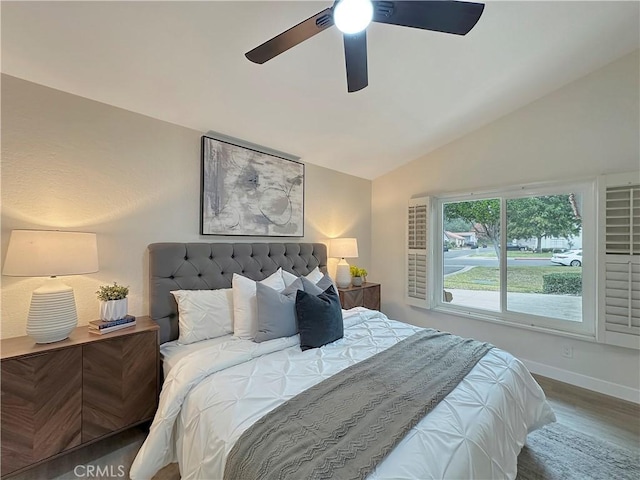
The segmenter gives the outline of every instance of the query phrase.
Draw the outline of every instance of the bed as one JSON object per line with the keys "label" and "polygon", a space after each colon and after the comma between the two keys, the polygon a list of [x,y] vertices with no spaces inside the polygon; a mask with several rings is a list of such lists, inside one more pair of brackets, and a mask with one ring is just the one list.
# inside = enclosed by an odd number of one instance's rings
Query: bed
{"label": "bed", "polygon": [[[133,479],[151,478],[164,465],[178,461],[182,479],[223,479],[227,458],[238,440],[251,426],[299,394],[316,388],[322,381],[388,350],[425,329],[388,319],[384,314],[359,307],[344,312],[344,337],[320,348],[301,351],[299,335],[271,339],[260,343],[227,334],[180,346],[177,309],[171,290],[229,289],[235,272],[258,281],[271,277],[280,269],[298,276],[308,275],[317,269],[326,273],[326,247],[322,244],[300,243],[211,244],[207,243],[165,243],[149,245],[150,291],[150,313],[160,326],[165,379],[158,409],[148,437],[134,461],[130,474]],[[383,460],[367,475],[368,479],[516,478],[517,457],[528,433],[556,419],[541,389],[520,361],[507,352],[492,347],[471,369],[457,386],[409,431]]]}

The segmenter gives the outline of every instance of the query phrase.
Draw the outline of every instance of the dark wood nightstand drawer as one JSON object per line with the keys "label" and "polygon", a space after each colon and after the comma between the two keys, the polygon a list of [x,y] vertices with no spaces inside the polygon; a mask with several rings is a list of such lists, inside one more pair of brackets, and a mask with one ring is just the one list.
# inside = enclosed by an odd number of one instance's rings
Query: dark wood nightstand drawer
{"label": "dark wood nightstand drawer", "polygon": [[83,358],[82,431],[82,441],[86,442],[124,428],[153,418],[156,409],[157,389],[157,364],[149,360],[156,357],[157,341],[156,332],[145,332],[90,344],[83,346]]}
{"label": "dark wood nightstand drawer", "polygon": [[80,349],[67,349],[3,361],[1,365],[2,385],[2,446],[2,476],[79,445],[81,441],[81,423],[82,379],[81,372],[82,358]]}
{"label": "dark wood nightstand drawer", "polygon": [[352,286],[345,288],[338,288],[338,291],[341,303],[343,309],[348,309],[360,306],[374,310],[380,310],[380,300],[381,296],[380,291],[380,284],[368,282],[359,287]]}

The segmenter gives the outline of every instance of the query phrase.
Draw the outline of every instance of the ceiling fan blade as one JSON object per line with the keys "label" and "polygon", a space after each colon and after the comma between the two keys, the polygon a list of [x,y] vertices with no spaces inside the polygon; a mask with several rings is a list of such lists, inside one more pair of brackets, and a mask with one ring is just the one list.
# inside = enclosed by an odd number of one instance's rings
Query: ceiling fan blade
{"label": "ceiling fan blade", "polygon": [[344,44],[348,91],[350,93],[358,91],[368,86],[367,58],[366,30],[356,34],[344,34]]}
{"label": "ceiling fan blade", "polygon": [[313,16],[280,34],[255,48],[245,54],[246,58],[255,63],[262,64],[280,54],[326,29],[330,27],[334,24],[333,20],[332,9],[328,8]]}
{"label": "ceiling fan blade", "polygon": [[461,35],[467,34],[475,25],[483,12],[484,4],[478,3],[442,0],[434,1],[373,1],[374,10],[373,21],[377,22]]}

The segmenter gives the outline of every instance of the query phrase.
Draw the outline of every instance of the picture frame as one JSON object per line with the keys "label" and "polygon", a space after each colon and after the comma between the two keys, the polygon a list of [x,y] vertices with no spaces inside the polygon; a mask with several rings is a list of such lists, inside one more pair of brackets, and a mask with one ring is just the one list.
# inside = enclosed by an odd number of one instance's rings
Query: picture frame
{"label": "picture frame", "polygon": [[201,161],[200,235],[283,237],[304,237],[304,204],[305,166],[296,157],[220,134],[209,133],[202,136]]}

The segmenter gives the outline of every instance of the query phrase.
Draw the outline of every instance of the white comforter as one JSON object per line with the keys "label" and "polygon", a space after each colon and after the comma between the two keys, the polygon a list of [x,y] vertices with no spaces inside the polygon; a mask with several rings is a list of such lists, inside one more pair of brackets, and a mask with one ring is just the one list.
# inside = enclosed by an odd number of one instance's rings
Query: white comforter
{"label": "white comforter", "polygon": [[[214,480],[222,478],[226,457],[241,434],[263,415],[302,391],[343,369],[389,347],[420,330],[421,328],[390,320],[381,313],[358,308],[345,312],[345,338],[321,348],[301,352],[297,336],[260,343],[235,339],[197,351],[180,360],[170,371],[162,390],[159,407],[148,437],[134,461],[130,474],[133,480],[151,478],[160,468],[177,460],[184,480]],[[409,433],[369,477],[369,479],[513,479],[516,475],[517,457],[528,432],[556,420],[544,394],[522,363],[507,352],[494,348],[476,365],[460,384]]]}

